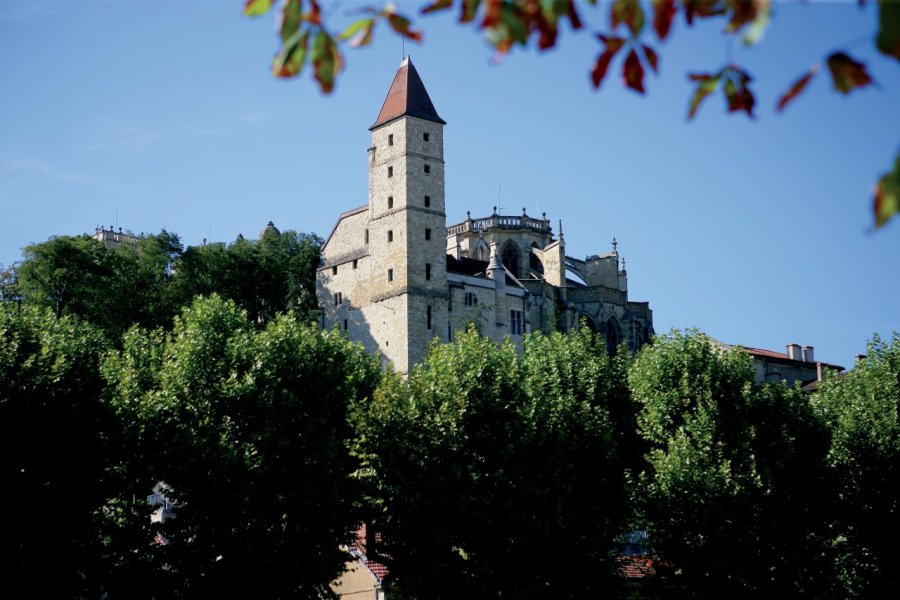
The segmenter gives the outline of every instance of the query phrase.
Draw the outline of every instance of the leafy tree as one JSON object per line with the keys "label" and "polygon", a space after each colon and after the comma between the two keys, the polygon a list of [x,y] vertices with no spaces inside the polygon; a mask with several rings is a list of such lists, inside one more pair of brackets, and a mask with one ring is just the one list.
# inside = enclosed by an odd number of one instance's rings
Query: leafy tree
{"label": "leafy tree", "polygon": [[[590,71],[590,80],[595,89],[600,87],[614,61],[620,61],[622,80],[627,87],[640,94],[645,94],[645,72],[658,70],[661,56],[652,44],[666,41],[678,16],[683,15],[687,27],[707,18],[725,20],[724,35],[740,38],[744,45],[757,44],[774,17],[771,0],[617,0],[607,2],[562,0],[426,0],[420,10],[423,15],[456,10],[460,24],[481,28],[498,55],[534,43],[540,52],[556,47],[563,22],[574,32],[592,28],[582,16],[593,10],[608,12],[608,27],[593,29],[601,48]],[[336,11],[323,11],[318,0],[283,0],[277,27],[281,45],[271,65],[274,76],[290,79],[302,73],[308,61],[321,91],[330,94],[345,62],[340,45],[369,46],[379,21],[402,37],[419,43],[424,37],[408,17],[399,13],[392,2],[381,8],[370,6],[351,13],[354,19],[339,33],[328,27],[327,19],[334,23]],[[721,90],[729,112],[743,112],[752,117],[756,99],[751,87],[752,75],[730,59],[714,71],[687,74],[696,87],[690,101],[689,118],[693,118],[704,99]],[[835,90],[843,94],[874,83],[865,65],[838,48],[823,58]],[[877,1],[878,30],[874,38],[876,48],[887,57],[900,60],[900,2],[894,0]],[[876,228],[881,226],[900,210],[900,153],[893,170],[877,183],[873,209]],[[795,99],[823,69],[816,63],[791,84],[775,105],[779,111]],[[267,13],[275,2],[271,0],[243,0],[245,16],[258,16]]]}
{"label": "leafy tree", "polygon": [[110,445],[117,435],[101,402],[102,382],[98,368],[99,356],[106,350],[99,330],[68,315],[57,319],[49,310],[0,302],[0,456],[0,470],[5,486],[2,503],[6,554],[3,567],[4,583],[10,590],[28,590],[28,594],[43,597],[78,597],[83,591],[86,577],[94,571],[92,560],[97,554],[93,515],[100,505],[107,488],[106,467]]}
{"label": "leafy tree", "polygon": [[356,406],[356,448],[362,457],[374,509],[369,522],[383,535],[380,549],[391,568],[389,594],[400,598],[501,597],[570,598],[608,587],[611,568],[607,558],[623,512],[623,477],[609,406],[624,386],[612,380],[619,372],[604,354],[604,344],[585,332],[567,338],[561,334],[528,337],[522,359],[510,343],[500,347],[471,329],[448,345],[433,345],[425,364],[413,370],[406,382],[398,376],[385,378],[372,403]]}
{"label": "leafy tree", "polygon": [[897,418],[900,407],[900,334],[895,333],[890,342],[875,337],[868,347],[867,357],[843,378],[828,378],[815,399],[817,408],[833,432],[829,461],[834,470],[838,503],[832,520],[833,542],[837,553],[835,567],[842,586],[839,596],[856,598],[871,598],[891,595],[900,585],[900,578],[895,567],[896,542],[900,533],[900,423]]}
{"label": "leafy tree", "polygon": [[676,583],[685,594],[697,597],[763,595],[821,597],[830,584],[822,558],[824,550],[825,465],[828,437],[801,392],[781,386],[755,387],[750,356],[739,349],[721,350],[697,332],[675,333],[659,337],[641,352],[630,371],[629,381],[634,398],[643,406],[638,416],[640,431],[650,444],[646,469],[640,476],[635,501],[657,555],[680,574]]}
{"label": "leafy tree", "polygon": [[166,495],[175,502],[176,518],[158,526],[159,544],[145,531],[149,512],[127,507],[110,516],[126,522],[108,527],[137,545],[118,557],[120,572],[111,577],[108,591],[114,597],[172,597],[209,598],[240,596],[257,598],[326,597],[328,583],[341,571],[345,558],[338,545],[347,539],[359,520],[354,507],[358,489],[351,476],[357,465],[345,448],[349,436],[347,405],[370,394],[379,377],[377,362],[335,332],[322,332],[301,323],[290,314],[276,317],[258,331],[233,302],[214,297],[198,299],[177,318],[171,334],[133,329],[126,335],[123,349],[106,360],[102,370],[110,385],[109,401],[134,444],[134,453],[121,467],[135,487],[125,498],[113,499],[121,505],[137,494],[137,504],[161,482]]}
{"label": "leafy tree", "polygon": [[257,242],[241,238],[231,244],[220,243],[188,248],[177,263],[172,293],[182,303],[189,303],[194,296],[216,293],[235,302],[248,313],[251,320],[262,323],[269,321],[278,313],[291,310],[304,319],[311,319],[317,308],[315,289],[315,275],[322,240],[315,235],[288,231],[281,233],[269,230]]}

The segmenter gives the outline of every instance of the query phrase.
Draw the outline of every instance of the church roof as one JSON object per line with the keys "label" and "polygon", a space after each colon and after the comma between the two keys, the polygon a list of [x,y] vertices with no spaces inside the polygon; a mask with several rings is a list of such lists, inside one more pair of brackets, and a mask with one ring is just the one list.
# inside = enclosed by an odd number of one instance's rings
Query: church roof
{"label": "church roof", "polygon": [[376,120],[370,130],[403,116],[412,116],[442,124],[447,124],[438,115],[421,79],[411,60],[408,57],[402,61]]}

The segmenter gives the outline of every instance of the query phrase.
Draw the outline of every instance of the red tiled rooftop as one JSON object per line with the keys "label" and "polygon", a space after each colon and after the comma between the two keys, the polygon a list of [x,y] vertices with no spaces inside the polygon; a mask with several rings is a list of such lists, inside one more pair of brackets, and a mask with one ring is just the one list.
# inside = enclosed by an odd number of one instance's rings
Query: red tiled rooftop
{"label": "red tiled rooftop", "polygon": [[396,74],[380,112],[370,130],[400,117],[408,115],[439,123],[446,124],[438,115],[422,81],[411,61],[407,58],[403,60]]}

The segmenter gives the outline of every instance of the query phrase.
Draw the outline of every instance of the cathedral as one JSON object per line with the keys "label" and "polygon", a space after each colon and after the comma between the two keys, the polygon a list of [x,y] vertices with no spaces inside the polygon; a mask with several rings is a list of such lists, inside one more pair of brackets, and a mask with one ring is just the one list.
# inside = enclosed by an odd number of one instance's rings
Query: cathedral
{"label": "cathedral", "polygon": [[444,183],[443,120],[438,114],[415,67],[408,58],[401,63],[375,122],[371,126],[372,141],[368,151],[368,203],[340,215],[322,249],[317,281],[322,327],[338,327],[403,374],[422,361],[432,340],[451,341],[456,333],[471,325],[498,342],[508,338],[521,348],[523,334],[535,331],[565,331],[585,326],[602,335],[613,353],[622,342],[634,352],[653,335],[652,313],[647,302],[629,302],[624,258],[620,260],[615,239],[610,252],[579,259],[567,256],[561,222],[555,234],[546,215],[501,215],[495,207],[491,215],[473,218],[468,212],[464,221],[447,227]]}

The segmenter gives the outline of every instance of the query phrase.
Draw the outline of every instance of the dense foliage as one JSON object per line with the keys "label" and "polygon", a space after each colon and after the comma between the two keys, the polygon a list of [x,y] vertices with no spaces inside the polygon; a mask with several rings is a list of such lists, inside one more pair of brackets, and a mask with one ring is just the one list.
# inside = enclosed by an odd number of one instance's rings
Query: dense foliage
{"label": "dense foliage", "polygon": [[[488,597],[555,598],[615,595],[621,584],[618,539],[646,539],[657,577],[643,580],[644,591],[664,597],[882,597],[898,586],[892,549],[900,529],[897,482],[900,459],[900,336],[871,342],[868,357],[850,372],[827,379],[813,395],[780,385],[756,385],[747,354],[720,348],[695,331],[661,336],[635,356],[607,357],[605,343],[584,329],[577,333],[527,336],[523,351],[496,345],[472,330],[447,345],[437,345],[407,379],[380,370],[379,363],[336,331],[322,332],[291,313],[252,317],[235,302],[215,296],[196,299],[173,318],[170,330],[132,327],[117,341],[99,327],[98,304],[73,300],[34,302],[32,290],[0,300],[0,439],[10,557],[3,568],[8,583],[47,597],[109,598],[323,598],[348,556],[340,548],[363,521],[377,534],[367,552],[390,566],[389,593],[398,598]],[[148,497],[157,491],[169,501],[175,517],[154,523]],[[80,284],[63,269],[55,275],[63,298]],[[84,239],[60,244],[68,248],[97,248]]]}

